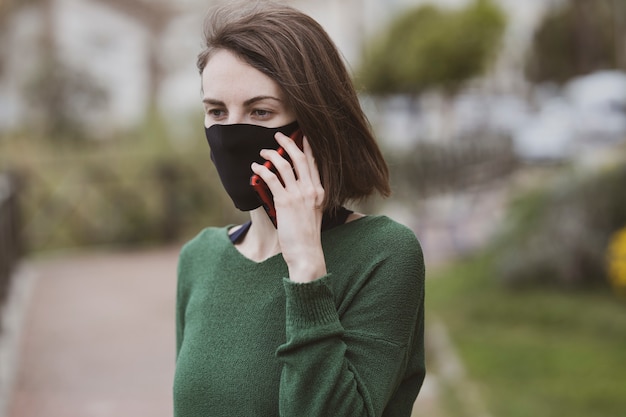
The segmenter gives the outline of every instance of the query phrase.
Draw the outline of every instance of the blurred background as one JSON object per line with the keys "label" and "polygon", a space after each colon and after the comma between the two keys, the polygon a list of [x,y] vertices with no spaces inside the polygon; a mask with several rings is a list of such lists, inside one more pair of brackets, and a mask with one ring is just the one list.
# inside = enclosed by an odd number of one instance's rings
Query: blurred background
{"label": "blurred background", "polygon": [[[393,198],[374,199],[354,208],[370,213],[387,214],[412,228],[423,245],[427,267],[427,378],[414,410],[414,417],[535,416],[622,416],[626,407],[626,127],[626,0],[302,0],[287,2],[316,18],[335,40],[353,74],[363,106],[392,169]],[[174,307],[177,253],[181,245],[204,227],[240,222],[245,216],[235,212],[215,173],[204,137],[199,78],[195,65],[205,12],[214,0],[0,0],[0,416],[171,416],[171,381],[174,364]]]}

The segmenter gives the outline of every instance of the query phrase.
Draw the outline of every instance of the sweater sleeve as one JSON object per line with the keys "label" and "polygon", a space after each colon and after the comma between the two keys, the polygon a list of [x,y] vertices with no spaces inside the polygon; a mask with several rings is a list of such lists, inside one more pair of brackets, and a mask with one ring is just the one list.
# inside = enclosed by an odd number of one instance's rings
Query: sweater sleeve
{"label": "sweater sleeve", "polygon": [[178,273],[179,278],[177,282],[177,291],[175,309],[175,326],[176,360],[180,352],[181,347],[183,339],[184,319],[184,306],[182,294],[182,288],[180,276],[180,273]]}
{"label": "sweater sleeve", "polygon": [[[286,343],[279,347],[277,355],[283,366],[280,384],[280,416],[336,416],[381,416],[397,390],[407,390],[400,386],[403,382],[412,381],[415,396],[424,378],[423,351],[423,322],[424,272],[421,251],[418,245],[416,253],[397,254],[373,261],[366,277],[359,277],[355,294],[349,301],[348,306],[339,311],[333,291],[332,280],[339,278],[330,274],[311,283],[298,284],[284,278],[286,296]],[[409,403],[401,406],[394,404],[393,409],[405,409],[408,417],[414,396]]]}
{"label": "sweater sleeve", "polygon": [[182,345],[184,332],[184,315],[186,304],[187,292],[184,283],[184,278],[182,272],[184,261],[185,252],[182,250],[179,258],[177,270],[177,284],[175,310],[175,327],[176,359],[177,359]]}
{"label": "sweater sleeve", "polygon": [[177,281],[176,292],[175,315],[175,328],[176,358],[177,360],[183,343],[185,331],[185,313],[190,292],[191,292],[189,278],[194,273],[190,271],[191,266],[198,264],[196,252],[197,242],[206,231],[204,229],[198,236],[185,244],[181,249],[179,256],[177,267]]}

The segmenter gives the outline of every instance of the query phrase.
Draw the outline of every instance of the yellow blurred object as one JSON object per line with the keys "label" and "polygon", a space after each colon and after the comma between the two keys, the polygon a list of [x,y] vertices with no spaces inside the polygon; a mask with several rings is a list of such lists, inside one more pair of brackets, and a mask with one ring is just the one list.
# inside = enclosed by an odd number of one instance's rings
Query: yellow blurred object
{"label": "yellow blurred object", "polygon": [[616,232],[612,237],[609,244],[607,255],[608,274],[610,283],[615,291],[620,295],[626,297],[626,226]]}

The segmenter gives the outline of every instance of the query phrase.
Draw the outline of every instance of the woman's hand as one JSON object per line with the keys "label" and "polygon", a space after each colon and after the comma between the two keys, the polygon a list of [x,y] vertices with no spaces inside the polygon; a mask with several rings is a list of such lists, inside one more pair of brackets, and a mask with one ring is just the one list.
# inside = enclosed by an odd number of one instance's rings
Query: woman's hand
{"label": "woman's hand", "polygon": [[301,151],[293,140],[281,133],[277,133],[275,137],[279,145],[283,147],[293,162],[293,166],[275,150],[262,150],[260,155],[273,163],[283,182],[272,172],[262,165],[254,163],[251,169],[265,181],[273,195],[276,210],[278,227],[278,237],[283,257],[288,267],[290,279],[296,282],[310,282],[326,274],[326,267],[321,242],[322,203],[324,199],[324,190],[321,184],[320,177],[311,148],[305,136],[303,140],[303,150]]}

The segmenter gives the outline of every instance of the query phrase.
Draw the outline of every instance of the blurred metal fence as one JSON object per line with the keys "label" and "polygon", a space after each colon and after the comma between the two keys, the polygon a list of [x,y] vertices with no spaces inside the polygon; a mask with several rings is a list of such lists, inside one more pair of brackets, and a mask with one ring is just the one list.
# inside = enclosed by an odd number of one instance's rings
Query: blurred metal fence
{"label": "blurred metal fence", "polygon": [[22,254],[23,249],[21,236],[19,200],[19,183],[16,175],[7,173],[0,173],[0,313],[10,286],[11,276]]}
{"label": "blurred metal fence", "polygon": [[463,192],[470,188],[483,186],[506,177],[513,173],[517,169],[519,162],[515,154],[512,142],[506,138],[494,137],[484,137],[479,140],[469,140],[443,144],[426,142],[418,143],[412,151],[407,151],[390,165],[393,177],[399,188],[403,190],[405,194],[426,198],[453,192]]}

